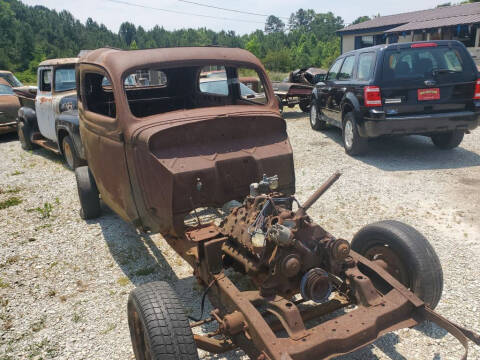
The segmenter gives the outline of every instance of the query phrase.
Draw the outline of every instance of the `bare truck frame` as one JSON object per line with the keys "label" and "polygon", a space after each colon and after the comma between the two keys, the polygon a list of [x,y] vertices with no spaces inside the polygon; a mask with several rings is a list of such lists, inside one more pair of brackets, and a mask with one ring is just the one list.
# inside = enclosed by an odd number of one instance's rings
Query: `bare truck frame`
{"label": "bare truck frame", "polygon": [[[205,288],[203,301],[207,295],[215,308],[208,317],[189,322],[178,299],[166,283],[158,282],[142,285],[131,292],[128,303],[129,326],[136,359],[197,359],[197,347],[213,353],[221,353],[240,347],[253,359],[289,360],[326,359],[361,348],[390,331],[414,326],[426,320],[433,321],[456,337],[465,347],[464,360],[467,356],[467,339],[480,343],[479,336],[445,319],[433,311],[442,293],[442,269],[433,249],[422,235],[407,225],[394,221],[386,221],[369,225],[358,232],[351,243],[330,234],[307,215],[307,211],[341,175],[336,173],[302,205],[294,197],[295,183],[293,157],[284,121],[280,116],[271,84],[260,61],[245,50],[220,48],[177,48],[134,51],[99,49],[81,58],[77,68],[78,104],[81,134],[89,166],[77,168],[76,173],[82,216],[90,219],[100,215],[99,197],[120,216],[145,231],[160,232],[168,243],[191,265],[198,280]],[[245,67],[256,73],[266,95],[262,105],[240,95],[239,69]],[[214,94],[202,91],[198,80],[205,67],[225,70],[225,88]],[[218,324],[207,335],[192,334],[191,327]],[[127,85],[125,81],[133,73],[142,74],[143,83]],[[242,282],[233,273],[244,274]]]}

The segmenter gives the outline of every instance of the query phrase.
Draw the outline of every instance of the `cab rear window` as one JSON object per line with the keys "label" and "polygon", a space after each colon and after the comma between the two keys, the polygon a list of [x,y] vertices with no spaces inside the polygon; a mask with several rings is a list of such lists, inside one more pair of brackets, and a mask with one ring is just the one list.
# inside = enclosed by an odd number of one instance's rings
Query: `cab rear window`
{"label": "cab rear window", "polygon": [[398,50],[394,49],[385,51],[383,71],[383,81],[414,80],[421,80],[430,79],[434,77],[450,76],[463,73],[468,64],[465,64],[463,58],[458,49],[443,46],[439,47],[410,48]]}

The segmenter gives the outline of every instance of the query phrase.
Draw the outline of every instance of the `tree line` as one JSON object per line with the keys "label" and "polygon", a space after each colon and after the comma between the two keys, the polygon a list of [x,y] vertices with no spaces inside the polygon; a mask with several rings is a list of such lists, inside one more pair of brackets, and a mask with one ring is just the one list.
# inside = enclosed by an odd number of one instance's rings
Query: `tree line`
{"label": "tree line", "polygon": [[340,40],[335,32],[344,26],[343,19],[331,13],[317,13],[313,10],[300,9],[291,15],[287,24],[277,17],[271,16],[266,20],[265,28],[245,35],[240,35],[232,31],[215,32],[206,28],[169,31],[160,26],[156,26],[150,30],[146,30],[142,27],[128,22],[121,24],[118,34],[111,31],[102,24],[98,24],[90,18],[83,24],[67,11],[58,12],[42,6],[28,6],[17,0],[0,0],[0,69],[14,71],[20,80],[29,83],[35,83],[38,63],[48,58],[74,57],[83,49],[93,49],[107,46],[125,49],[136,49],[183,46],[200,46],[213,45],[246,48],[262,60],[269,71],[287,72],[297,68],[313,66],[327,68],[340,53]]}

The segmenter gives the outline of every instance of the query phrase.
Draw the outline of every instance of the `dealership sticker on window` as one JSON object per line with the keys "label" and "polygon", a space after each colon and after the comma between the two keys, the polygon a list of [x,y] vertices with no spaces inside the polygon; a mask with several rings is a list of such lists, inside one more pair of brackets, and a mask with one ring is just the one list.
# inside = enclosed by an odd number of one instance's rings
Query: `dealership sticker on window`
{"label": "dealership sticker on window", "polygon": [[418,89],[418,99],[419,101],[438,100],[440,99],[440,89],[438,88],[431,88],[427,89]]}

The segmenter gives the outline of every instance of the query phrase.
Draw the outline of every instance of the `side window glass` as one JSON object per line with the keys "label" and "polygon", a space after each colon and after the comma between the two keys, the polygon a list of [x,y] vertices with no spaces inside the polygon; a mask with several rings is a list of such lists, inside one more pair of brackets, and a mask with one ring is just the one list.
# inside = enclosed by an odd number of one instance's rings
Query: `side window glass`
{"label": "side window glass", "polygon": [[246,103],[265,104],[267,103],[266,93],[265,92],[264,85],[258,73],[254,69],[244,68],[237,68],[238,79],[233,80],[238,83],[240,88],[240,96]]}
{"label": "side window glass", "polygon": [[350,80],[353,76],[353,72],[355,60],[355,56],[350,56],[345,59],[340,72],[338,76],[338,80]]}
{"label": "side window glass", "polygon": [[375,54],[370,52],[371,53],[364,53],[360,54],[358,62],[357,77],[358,80],[370,80],[373,74],[373,70],[375,61]]}
{"label": "side window glass", "polygon": [[75,68],[74,67],[70,68],[59,68],[55,70],[55,92],[67,91],[75,89],[76,85],[75,78]]}
{"label": "side window glass", "polygon": [[49,92],[52,90],[51,85],[52,75],[52,71],[50,70],[42,70],[40,74],[40,90],[44,92]]}
{"label": "side window glass", "polygon": [[326,80],[334,80],[336,79],[343,61],[343,58],[338,60],[333,64],[328,73],[327,76]]}
{"label": "side window glass", "polygon": [[[98,73],[90,73],[86,72],[84,75],[82,89],[82,100],[87,110],[107,117],[116,118],[116,109],[112,86],[105,86],[105,75]],[[110,83],[110,82],[107,78],[107,82]]]}
{"label": "side window glass", "polygon": [[226,70],[224,66],[217,67],[215,66],[206,66],[202,68],[200,73],[199,86],[200,92],[208,94],[220,95],[221,96],[228,96],[229,93]]}

